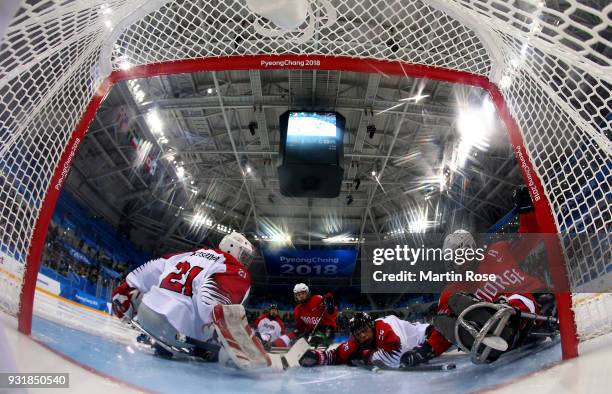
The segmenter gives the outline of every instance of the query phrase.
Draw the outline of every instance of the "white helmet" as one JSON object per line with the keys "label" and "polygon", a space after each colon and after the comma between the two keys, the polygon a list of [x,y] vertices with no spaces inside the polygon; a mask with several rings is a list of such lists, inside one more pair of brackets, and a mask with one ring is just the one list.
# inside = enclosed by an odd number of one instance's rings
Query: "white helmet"
{"label": "white helmet", "polygon": [[253,246],[242,233],[232,232],[224,237],[220,242],[218,248],[222,251],[228,253],[244,265],[248,267],[250,264],[253,258],[255,250]]}
{"label": "white helmet", "polygon": [[[450,248],[453,252],[459,249],[469,249],[476,250],[476,243],[471,233],[467,230],[459,229],[450,234],[445,237],[443,244],[443,252]],[[445,261],[446,266],[447,270],[451,270],[455,268],[453,262]]]}
{"label": "white helmet", "polygon": [[475,241],[473,237],[469,231],[461,229],[459,229],[450,234],[445,237],[443,244],[443,249],[449,249],[453,250],[458,249],[475,249],[476,245]]}
{"label": "white helmet", "polygon": [[[309,297],[310,293],[309,289],[307,285],[303,283],[299,283],[294,286],[293,292],[294,294],[294,300],[298,303],[302,303],[306,301]],[[306,292],[307,296],[304,300],[300,301],[297,299],[296,295],[302,292]]]}
{"label": "white helmet", "polygon": [[293,291],[294,295],[300,292],[305,292],[309,293],[309,289],[307,285],[304,283],[299,283],[295,285]]}

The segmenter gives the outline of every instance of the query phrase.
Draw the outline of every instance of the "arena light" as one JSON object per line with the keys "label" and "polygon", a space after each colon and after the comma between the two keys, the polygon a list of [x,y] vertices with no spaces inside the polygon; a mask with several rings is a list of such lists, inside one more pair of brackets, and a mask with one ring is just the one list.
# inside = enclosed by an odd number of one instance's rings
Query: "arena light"
{"label": "arena light", "polygon": [[183,179],[185,176],[185,171],[184,167],[180,166],[179,165],[176,169],[177,176],[181,179]]}
{"label": "arena light", "polygon": [[280,234],[275,234],[271,236],[270,241],[278,243],[286,244],[291,243],[291,239],[292,239],[290,235],[285,233],[278,233]]}
{"label": "arena light", "polygon": [[408,101],[413,101],[416,103],[425,98],[429,97],[429,95],[422,95],[420,91],[416,95],[408,98],[405,98],[398,100],[403,102]]}
{"label": "arena light", "polygon": [[146,114],[145,118],[146,122],[152,133],[157,134],[161,133],[163,128],[163,124],[158,112],[155,108]]}
{"label": "arena light", "polygon": [[105,3],[100,5],[100,14],[104,15],[108,15],[112,14],[113,11],[111,7],[108,3]]}
{"label": "arena light", "polygon": [[345,234],[341,234],[321,239],[324,243],[333,244],[350,243],[354,243],[358,241],[358,238],[351,235],[351,234],[347,233]]}
{"label": "arena light", "polygon": [[212,220],[206,215],[203,213],[199,212],[192,216],[191,221],[193,226],[204,226],[211,227],[213,224]]}
{"label": "arena light", "polygon": [[459,135],[459,144],[456,150],[455,162],[453,167],[458,168],[463,168],[474,148],[483,151],[487,150],[489,146],[489,141],[494,119],[495,109],[488,96],[482,103],[480,108],[469,107],[460,109],[457,122],[457,128]]}
{"label": "arena light", "polygon": [[420,218],[408,224],[408,231],[411,233],[423,233],[427,230],[428,226],[428,221],[422,218]]}
{"label": "arena light", "polygon": [[[131,69],[133,66],[130,62],[126,60],[123,60],[119,62],[119,64],[120,68],[125,71]],[[141,99],[140,101],[142,101]],[[144,95],[143,96],[144,98]]]}

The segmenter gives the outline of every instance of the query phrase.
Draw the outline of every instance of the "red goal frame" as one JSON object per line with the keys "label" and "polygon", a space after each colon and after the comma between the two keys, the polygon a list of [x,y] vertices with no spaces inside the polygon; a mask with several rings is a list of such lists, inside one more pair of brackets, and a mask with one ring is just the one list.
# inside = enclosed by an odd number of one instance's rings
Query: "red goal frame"
{"label": "red goal frame", "polygon": [[[542,198],[534,202],[538,223],[542,233],[558,233],[550,205],[524,145],[520,129],[512,116],[498,87],[483,76],[461,71],[401,62],[339,56],[307,55],[289,55],[268,55],[234,56],[183,60],[136,66],[128,70],[117,70],[104,80],[90,101],[63,151],[45,195],[35,226],[28,252],[20,302],[18,321],[19,332],[29,335],[31,331],[33,304],[37,277],[47,232],[65,177],[65,169],[69,168],[99,107],[114,84],[126,80],[172,74],[212,71],[262,69],[293,69],[345,71],[424,78],[479,87],[489,92],[498,114],[504,123],[515,154],[521,154],[521,171],[525,181],[529,180]],[[578,356],[578,340],[570,292],[558,292],[556,296],[561,335],[563,359],[569,359]],[[552,254],[552,260],[561,263],[552,269],[553,280],[560,288],[569,289],[567,272],[562,265],[563,255],[557,241],[554,246],[548,240],[547,250]],[[275,62],[274,66],[264,63]]]}

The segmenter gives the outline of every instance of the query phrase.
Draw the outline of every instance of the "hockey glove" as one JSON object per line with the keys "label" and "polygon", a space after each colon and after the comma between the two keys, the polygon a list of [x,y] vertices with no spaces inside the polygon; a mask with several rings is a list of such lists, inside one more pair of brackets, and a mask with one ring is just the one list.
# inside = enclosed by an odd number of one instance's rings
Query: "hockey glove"
{"label": "hockey glove", "polygon": [[323,333],[319,332],[315,332],[309,337],[308,341],[309,345],[316,348],[318,347],[325,346],[325,338]]}
{"label": "hockey glove", "polygon": [[403,354],[400,359],[400,367],[414,367],[428,361],[435,356],[432,347],[426,342],[421,345]]}
{"label": "hockey glove", "polygon": [[[132,305],[132,300],[137,298],[139,294],[138,290],[130,287],[126,281],[123,281],[118,287],[113,290],[112,295],[112,309],[113,313],[119,318],[123,318],[133,304]],[[132,312],[132,317],[136,312],[134,309]]]}
{"label": "hockey glove", "polygon": [[306,351],[306,353],[300,358],[299,363],[302,367],[310,367],[327,364],[327,356],[325,351],[311,349],[311,350]]}
{"label": "hockey glove", "polygon": [[324,296],[323,301],[324,305],[328,313],[328,314],[332,314],[334,312],[335,306],[333,296],[329,293],[328,293]]}

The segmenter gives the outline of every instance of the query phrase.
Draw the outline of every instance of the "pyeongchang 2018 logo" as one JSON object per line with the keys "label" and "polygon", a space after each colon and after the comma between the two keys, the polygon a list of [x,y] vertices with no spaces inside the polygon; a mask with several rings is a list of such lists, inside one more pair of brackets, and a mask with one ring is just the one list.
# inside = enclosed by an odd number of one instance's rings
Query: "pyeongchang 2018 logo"
{"label": "pyeongchang 2018 logo", "polygon": [[516,146],[515,149],[516,154],[520,162],[520,165],[524,172],[526,176],[527,180],[527,184],[531,191],[532,196],[535,203],[541,199],[539,191],[533,179],[533,176],[530,168],[526,161],[526,160],[520,146]]}
{"label": "pyeongchang 2018 logo", "polygon": [[55,186],[55,188],[58,192],[60,190],[69,172],[72,161],[73,161],[81,141],[80,138],[76,138],[70,149],[69,155],[67,159],[64,163],[62,168],[61,175],[58,181]]}

